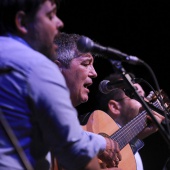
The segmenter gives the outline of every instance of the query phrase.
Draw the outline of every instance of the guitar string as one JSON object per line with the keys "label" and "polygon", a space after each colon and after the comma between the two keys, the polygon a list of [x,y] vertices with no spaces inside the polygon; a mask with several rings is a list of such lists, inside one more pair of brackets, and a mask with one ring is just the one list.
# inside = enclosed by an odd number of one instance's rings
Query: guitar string
{"label": "guitar string", "polygon": [[[145,126],[146,128],[146,111],[143,111],[142,113],[137,116],[124,126],[116,131],[112,136],[111,134],[111,138],[117,141],[119,144],[120,149],[121,149],[129,143],[131,139],[133,139],[138,133],[142,131]],[[126,138],[127,136],[127,140]]]}

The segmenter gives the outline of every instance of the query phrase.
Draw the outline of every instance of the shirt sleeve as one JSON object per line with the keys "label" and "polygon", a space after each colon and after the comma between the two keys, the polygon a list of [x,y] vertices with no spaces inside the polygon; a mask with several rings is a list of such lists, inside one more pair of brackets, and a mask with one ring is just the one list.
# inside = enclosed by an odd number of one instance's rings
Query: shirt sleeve
{"label": "shirt sleeve", "polygon": [[136,138],[134,138],[129,142],[131,147],[131,148],[133,152],[133,154],[135,154],[144,146],[144,142]]}
{"label": "shirt sleeve", "polygon": [[97,142],[96,140],[96,145],[98,145],[100,149],[101,150],[105,150],[106,148],[106,142],[105,138],[101,135],[95,134],[91,132],[86,131],[84,132],[88,135],[90,135],[94,136],[95,139],[96,137]]}

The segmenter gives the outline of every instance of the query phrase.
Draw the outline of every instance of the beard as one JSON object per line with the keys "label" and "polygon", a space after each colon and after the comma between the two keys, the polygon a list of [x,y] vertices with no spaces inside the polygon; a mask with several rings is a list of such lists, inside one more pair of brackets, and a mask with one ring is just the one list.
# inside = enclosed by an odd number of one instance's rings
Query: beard
{"label": "beard", "polygon": [[43,43],[39,43],[38,47],[36,44],[35,47],[36,48],[38,48],[36,50],[43,54],[48,58],[52,60],[54,57],[55,59],[55,54],[57,53],[54,53],[53,46],[53,42],[52,44],[48,44],[48,45]]}
{"label": "beard", "polygon": [[49,36],[46,36],[37,29],[35,27],[31,27],[33,28],[29,29],[29,32],[26,37],[26,40],[31,47],[35,50],[41,53],[51,60],[56,57],[56,52],[53,45],[54,43],[54,41],[52,40],[50,40]]}

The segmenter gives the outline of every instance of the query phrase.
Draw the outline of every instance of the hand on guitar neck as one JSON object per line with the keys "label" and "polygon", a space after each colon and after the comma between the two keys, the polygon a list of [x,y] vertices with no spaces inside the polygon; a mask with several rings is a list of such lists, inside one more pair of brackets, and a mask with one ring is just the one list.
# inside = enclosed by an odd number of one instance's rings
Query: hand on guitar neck
{"label": "hand on guitar neck", "polygon": [[[137,136],[138,138],[142,140],[143,139],[158,131],[158,127],[157,126],[150,116],[147,114],[146,115],[146,119],[147,125]],[[161,115],[154,111],[151,111],[151,112],[154,116],[159,124],[160,123],[165,119],[165,117]]]}
{"label": "hand on guitar neck", "polygon": [[[139,139],[143,139],[147,137],[153,133],[156,133],[154,132],[158,131],[158,127],[157,126],[150,116],[147,113],[146,118],[147,125],[144,130],[137,135],[137,136]],[[155,93],[150,93],[145,99],[146,102],[152,103],[153,106],[158,108],[160,109],[162,108],[159,101],[158,100],[154,94]],[[161,123],[165,118],[165,117],[155,111],[151,110],[151,112],[155,118],[156,118],[157,122],[161,124]],[[163,95],[162,97],[161,95],[162,99],[164,99]],[[141,110],[143,110],[142,107]],[[169,107],[169,104],[168,105]]]}

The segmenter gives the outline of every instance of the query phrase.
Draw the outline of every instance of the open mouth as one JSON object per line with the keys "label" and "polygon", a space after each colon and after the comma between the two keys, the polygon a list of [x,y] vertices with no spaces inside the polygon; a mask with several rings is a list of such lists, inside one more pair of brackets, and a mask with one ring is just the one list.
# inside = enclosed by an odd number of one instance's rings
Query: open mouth
{"label": "open mouth", "polygon": [[84,83],[84,88],[88,89],[89,91],[88,87],[92,85],[92,83],[86,83],[85,85]]}

